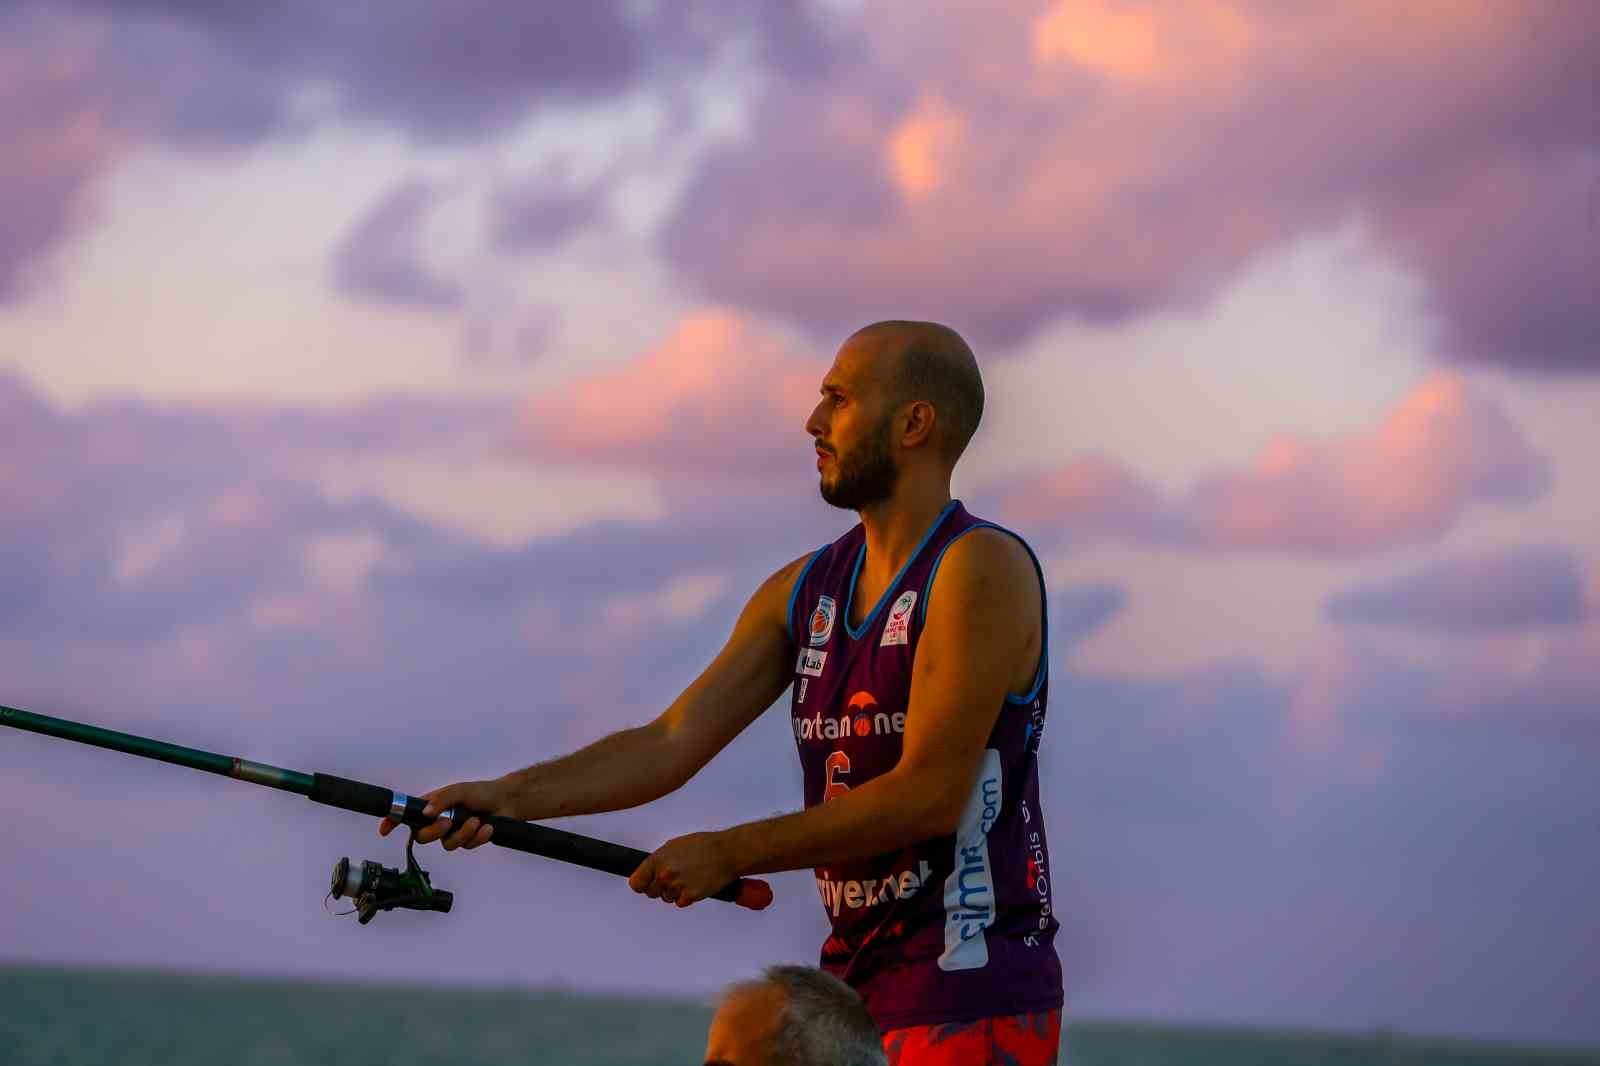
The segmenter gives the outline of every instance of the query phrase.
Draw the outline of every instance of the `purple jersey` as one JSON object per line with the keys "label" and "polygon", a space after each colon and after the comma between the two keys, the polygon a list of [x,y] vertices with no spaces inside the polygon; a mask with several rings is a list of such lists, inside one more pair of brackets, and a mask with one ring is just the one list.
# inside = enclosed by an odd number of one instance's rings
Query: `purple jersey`
{"label": "purple jersey", "polygon": [[[1036,756],[1046,713],[1047,643],[1031,690],[1024,698],[1006,697],[980,762],[979,774],[955,833],[871,858],[815,869],[817,884],[833,930],[822,950],[821,965],[854,987],[882,1029],[1051,1010],[1063,1004],[1062,975],[1052,941],[1058,927],[1049,899],[1048,858],[1040,803]],[[858,629],[850,625],[851,602],[865,553],[865,533],[860,525],[811,556],[791,593],[787,617],[797,656],[791,708],[808,809],[892,769],[900,759],[917,645],[942,554],[958,538],[976,528],[1001,528],[971,516],[958,501],[950,502]]]}

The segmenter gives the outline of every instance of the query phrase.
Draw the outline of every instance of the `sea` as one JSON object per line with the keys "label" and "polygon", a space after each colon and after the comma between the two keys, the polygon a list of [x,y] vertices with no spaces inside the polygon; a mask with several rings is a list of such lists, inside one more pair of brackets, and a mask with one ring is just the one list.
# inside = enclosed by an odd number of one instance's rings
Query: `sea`
{"label": "sea", "polygon": [[[526,1066],[694,1066],[701,1063],[711,1008],[708,1003],[591,995],[562,990],[497,989],[275,980],[150,972],[54,969],[0,966],[0,1066]],[[1558,1066],[1600,1063],[1600,1048],[1590,1052],[1482,1044],[1376,1033],[1364,1036],[1147,1025],[1121,1021],[1071,1020],[1063,1037],[1062,1066],[1447,1066]]]}

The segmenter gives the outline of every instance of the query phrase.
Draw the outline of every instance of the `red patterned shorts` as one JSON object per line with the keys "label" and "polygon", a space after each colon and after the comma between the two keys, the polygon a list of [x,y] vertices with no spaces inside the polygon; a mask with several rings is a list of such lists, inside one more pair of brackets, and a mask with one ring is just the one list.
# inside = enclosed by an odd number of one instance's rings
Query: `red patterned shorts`
{"label": "red patterned shorts", "polygon": [[967,1022],[893,1029],[884,1034],[884,1046],[890,1066],[1055,1066],[1058,1060],[1062,1012],[1059,1008],[1052,1011],[986,1018]]}

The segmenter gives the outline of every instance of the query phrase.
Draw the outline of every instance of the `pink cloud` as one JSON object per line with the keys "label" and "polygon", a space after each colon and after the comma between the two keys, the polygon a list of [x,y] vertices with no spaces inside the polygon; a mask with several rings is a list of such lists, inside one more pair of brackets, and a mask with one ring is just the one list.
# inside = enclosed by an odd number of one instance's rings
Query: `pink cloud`
{"label": "pink cloud", "polygon": [[1359,215],[1385,249],[1421,274],[1445,329],[1443,355],[1524,365],[1593,367],[1597,358],[1591,201],[1597,173],[1593,86],[1600,22],[1579,2],[1408,6],[1402,15],[1377,0],[1325,5],[1283,5],[1234,0],[1138,5],[1111,0],[1011,0],[923,6],[866,5],[860,21],[861,56],[826,79],[778,82],[754,111],[750,140],[710,156],[662,233],[665,253],[710,295],[793,317],[821,336],[886,311],[949,320],[984,344],[1013,345],[1060,316],[1109,320],[1206,299],[1262,252]]}
{"label": "pink cloud", "polygon": [[803,426],[826,366],[820,358],[805,358],[737,312],[712,308],[685,317],[661,344],[615,369],[596,372],[528,397],[505,448],[530,459],[662,470],[758,473],[792,470],[803,465],[809,451]]}
{"label": "pink cloud", "polygon": [[1459,376],[1439,373],[1419,386],[1375,431],[1330,441],[1308,441],[1285,434],[1268,445],[1249,468],[1207,478],[1192,491],[1185,509],[1202,542],[1220,547],[1262,548],[1332,554],[1351,554],[1430,539],[1445,532],[1471,500],[1528,500],[1545,485],[1546,465],[1499,406],[1472,391]]}
{"label": "pink cloud", "polygon": [[1273,439],[1246,468],[1221,471],[1202,479],[1182,499],[1170,499],[1136,473],[1109,458],[1083,458],[1011,488],[1002,505],[1008,515],[1071,535],[1118,535],[1140,540],[1214,550],[1260,550],[1336,556],[1357,554],[1436,538],[1453,525],[1470,502],[1524,503],[1547,486],[1547,464],[1497,404],[1472,390],[1458,374],[1439,373],[1422,382],[1376,429],[1329,440],[1310,440],[1286,434]]}
{"label": "pink cloud", "polygon": [[1158,488],[1118,461],[1104,454],[1076,458],[1057,470],[1042,475],[1013,489],[1001,505],[1008,518],[1037,527],[1065,527],[1075,534],[1116,534],[1160,540],[1163,532],[1177,533],[1176,515]]}

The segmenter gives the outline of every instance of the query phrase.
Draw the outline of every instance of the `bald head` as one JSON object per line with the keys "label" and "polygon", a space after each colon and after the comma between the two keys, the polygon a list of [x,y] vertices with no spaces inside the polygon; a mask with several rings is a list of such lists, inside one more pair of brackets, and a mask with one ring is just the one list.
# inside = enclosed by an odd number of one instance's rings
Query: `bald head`
{"label": "bald head", "polygon": [[935,430],[940,453],[952,467],[969,443],[980,421],[984,402],[984,391],[976,360],[965,340],[954,330],[937,322],[886,320],[863,327],[846,340],[846,346],[870,351],[890,397],[897,406],[917,401],[929,403],[935,410]]}

